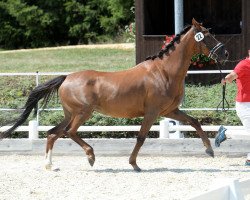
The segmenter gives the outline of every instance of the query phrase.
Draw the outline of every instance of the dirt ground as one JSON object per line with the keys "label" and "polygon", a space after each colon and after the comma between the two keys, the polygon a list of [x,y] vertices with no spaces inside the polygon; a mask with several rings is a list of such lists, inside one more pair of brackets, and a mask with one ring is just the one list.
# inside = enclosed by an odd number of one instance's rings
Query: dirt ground
{"label": "dirt ground", "polygon": [[57,199],[87,199],[92,200],[96,199],[109,200],[131,200],[135,199],[152,200],[181,200],[190,198],[199,193],[209,190],[212,184],[218,178],[228,178],[245,179],[250,178],[250,167],[245,166],[245,157],[218,157],[214,158],[204,157],[157,157],[139,156],[138,160],[138,164],[142,169],[142,173],[134,172],[128,162],[128,157],[97,157],[94,167],[90,167],[85,156],[53,156],[53,161],[54,167],[60,167],[59,171],[47,171],[43,168],[44,162],[44,156],[38,155],[9,155],[5,154],[0,156],[0,200],[4,199],[8,200],[13,199],[48,199],[52,200]]}

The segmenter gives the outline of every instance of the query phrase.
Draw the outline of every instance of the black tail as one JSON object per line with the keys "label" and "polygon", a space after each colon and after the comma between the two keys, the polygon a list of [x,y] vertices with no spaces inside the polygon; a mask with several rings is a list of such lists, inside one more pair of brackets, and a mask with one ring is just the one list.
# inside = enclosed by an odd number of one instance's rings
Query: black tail
{"label": "black tail", "polygon": [[39,100],[43,99],[42,106],[43,107],[45,107],[50,100],[54,93],[58,91],[59,88],[66,78],[67,77],[66,75],[62,75],[62,76],[57,77],[43,84],[38,85],[34,90],[32,90],[24,107],[24,111],[23,112],[12,127],[6,131],[0,134],[0,138],[4,138],[9,136],[17,127],[24,123],[29,116],[33,109],[35,109],[35,114],[37,111],[37,107]]}

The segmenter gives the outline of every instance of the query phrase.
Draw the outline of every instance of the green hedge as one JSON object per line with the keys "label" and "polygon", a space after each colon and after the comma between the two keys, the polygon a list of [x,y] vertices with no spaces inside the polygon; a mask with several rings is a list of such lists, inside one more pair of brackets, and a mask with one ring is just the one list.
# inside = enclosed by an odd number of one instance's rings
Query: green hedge
{"label": "green hedge", "polygon": [[118,36],[124,32],[125,26],[134,21],[134,13],[130,10],[134,5],[134,0],[35,0],[2,0],[0,3],[0,47],[4,49],[15,49],[20,48],[53,46],[84,43],[97,42],[104,42]]}

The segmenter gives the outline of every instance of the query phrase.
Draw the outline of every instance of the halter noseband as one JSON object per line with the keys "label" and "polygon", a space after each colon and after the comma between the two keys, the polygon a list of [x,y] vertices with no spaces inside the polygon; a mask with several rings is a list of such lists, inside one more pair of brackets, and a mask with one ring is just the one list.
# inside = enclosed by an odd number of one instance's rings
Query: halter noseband
{"label": "halter noseband", "polygon": [[225,46],[223,44],[219,42],[218,44],[217,42],[217,45],[211,49],[208,57],[213,59],[216,60],[217,60],[218,56],[216,53],[218,49],[222,48]]}

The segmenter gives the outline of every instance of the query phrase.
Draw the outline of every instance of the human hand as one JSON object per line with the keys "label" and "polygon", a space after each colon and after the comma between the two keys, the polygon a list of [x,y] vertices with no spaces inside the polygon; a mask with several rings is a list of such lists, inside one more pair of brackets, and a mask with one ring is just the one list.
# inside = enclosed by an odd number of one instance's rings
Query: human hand
{"label": "human hand", "polygon": [[223,85],[227,84],[226,83],[226,79],[224,78],[222,78],[221,83]]}

